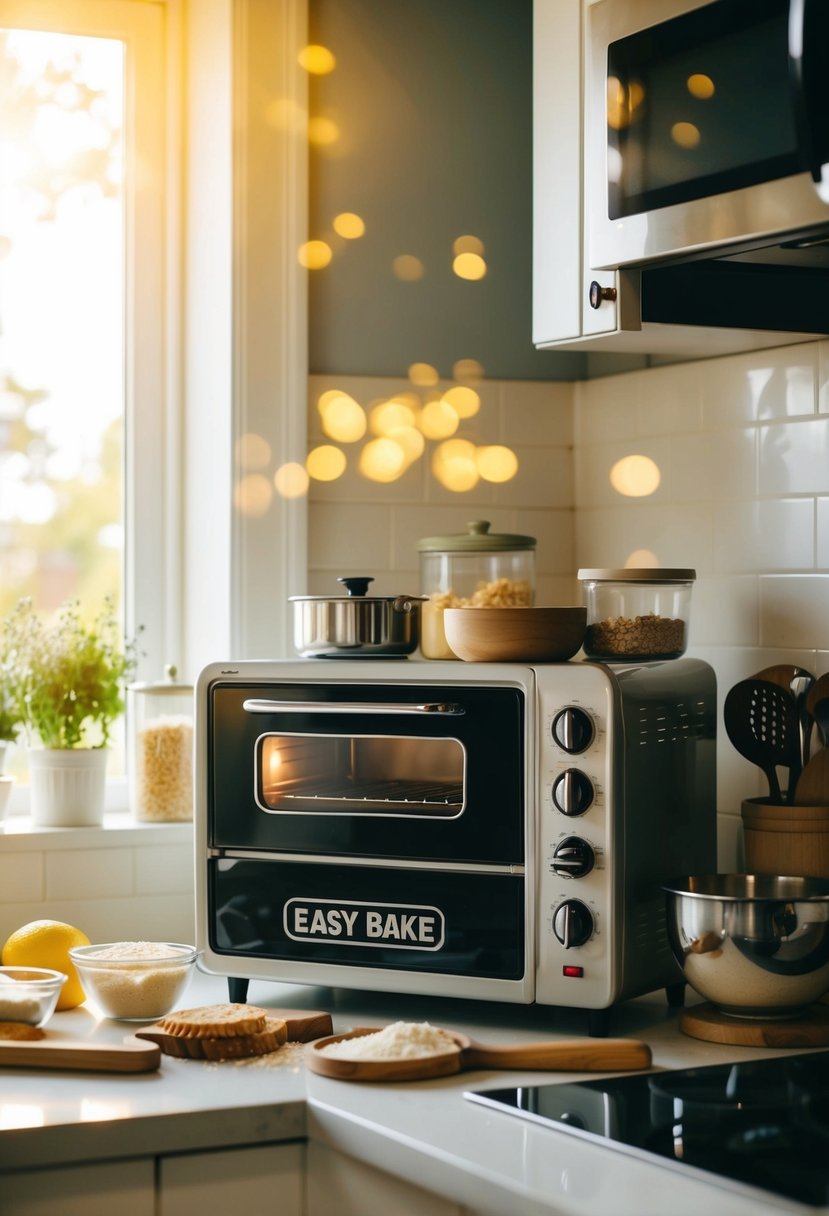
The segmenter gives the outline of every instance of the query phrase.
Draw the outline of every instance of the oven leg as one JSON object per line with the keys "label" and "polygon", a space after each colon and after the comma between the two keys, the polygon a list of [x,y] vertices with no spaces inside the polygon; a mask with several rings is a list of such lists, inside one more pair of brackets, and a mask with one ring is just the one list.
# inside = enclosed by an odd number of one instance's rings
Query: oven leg
{"label": "oven leg", "polygon": [[249,982],[248,978],[228,977],[228,981],[229,1002],[234,1003],[246,1004]]}
{"label": "oven leg", "polygon": [[666,986],[666,997],[669,1008],[683,1008],[685,1001],[685,993],[686,985],[684,980]]}
{"label": "oven leg", "polygon": [[590,1037],[603,1038],[608,1037],[610,1018],[610,1009],[601,1009],[599,1010],[587,1010],[588,1032]]}

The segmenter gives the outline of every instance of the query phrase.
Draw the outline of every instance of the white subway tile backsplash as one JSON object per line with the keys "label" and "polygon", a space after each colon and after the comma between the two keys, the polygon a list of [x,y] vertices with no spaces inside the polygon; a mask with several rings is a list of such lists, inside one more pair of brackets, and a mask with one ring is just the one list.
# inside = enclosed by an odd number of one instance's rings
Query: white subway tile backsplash
{"label": "white subway tile backsplash", "polygon": [[[743,422],[760,422],[773,419],[782,420],[815,413],[816,403],[818,352],[817,343],[807,343],[715,359],[699,364],[704,428],[713,430]],[[681,375],[688,365],[679,365],[674,371]]]}
{"label": "white subway tile backsplash", "polygon": [[637,409],[641,391],[643,372],[633,372],[576,384],[574,388],[574,441],[577,452],[582,445],[629,439],[637,434]]}
{"label": "white subway tile backsplash", "polygon": [[555,447],[523,446],[513,444],[519,463],[519,468],[516,477],[505,483],[493,486],[492,502],[497,507],[529,507],[570,508],[573,501],[573,473],[572,456],[569,449]]}
{"label": "white subway tile backsplash", "polygon": [[571,447],[573,443],[573,386],[568,383],[534,382],[512,382],[501,385],[501,441],[513,445],[535,445]]}
{"label": "white subway tile backsplash", "polygon": [[[41,900],[44,894],[44,876],[43,855],[38,851],[0,854],[0,903],[14,901],[27,902]],[[0,932],[0,946],[5,939]]]}
{"label": "white subway tile backsplash", "polygon": [[674,367],[657,368],[637,373],[638,399],[636,419],[638,433],[643,436],[670,435],[698,432],[702,426],[701,373],[699,364],[686,364],[683,368],[683,374],[678,376]]}
{"label": "white subway tile backsplash", "polygon": [[819,497],[816,501],[816,565],[819,570],[829,571],[829,497]]}
{"label": "white subway tile backsplash", "polygon": [[693,568],[699,573],[711,570],[712,532],[711,506],[704,503],[674,506],[657,503],[641,505],[643,500],[628,501],[613,508],[576,510],[576,554],[579,567],[613,567],[635,565]]}
{"label": "white subway tile backsplash", "polygon": [[759,486],[761,494],[776,496],[791,494],[819,494],[829,486],[829,417],[761,428],[759,439],[760,472]]}
{"label": "white subway tile backsplash", "polygon": [[[86,850],[79,847],[75,850],[58,853],[50,852],[45,853],[45,892],[47,900],[88,899],[92,891],[97,898],[130,895],[134,890],[133,867],[133,851],[126,848],[119,848]],[[80,847],[82,836],[77,842]]]}
{"label": "white subway tile backsplash", "polygon": [[661,485],[661,497],[673,501],[699,501],[720,502],[755,496],[757,484],[757,428],[731,428],[697,434],[679,434],[671,440],[669,470]]}
{"label": "white subway tile backsplash", "polygon": [[769,646],[826,649],[829,645],[829,575],[789,576],[768,574],[759,580],[760,596],[760,628],[762,646]]}
{"label": "white subway tile backsplash", "polygon": [[337,574],[358,573],[371,573],[389,569],[391,561],[390,508],[384,504],[321,503],[312,501],[309,506],[308,532],[309,544],[309,563],[312,569],[327,569]]}
{"label": "white subway tile backsplash", "polygon": [[697,578],[692,594],[689,639],[692,646],[755,646],[759,644],[759,613],[757,575],[721,576],[702,574]]}
{"label": "white subway tile backsplash", "polygon": [[718,574],[754,572],[763,573],[769,570],[786,570],[813,569],[815,546],[814,500],[805,499],[774,499],[730,504],[715,513],[714,569]]}
{"label": "white subway tile backsplash", "polygon": [[160,894],[179,894],[192,892],[194,885],[194,854],[192,846],[171,844],[163,846],[137,847],[134,851],[135,879],[135,890],[137,895]]}

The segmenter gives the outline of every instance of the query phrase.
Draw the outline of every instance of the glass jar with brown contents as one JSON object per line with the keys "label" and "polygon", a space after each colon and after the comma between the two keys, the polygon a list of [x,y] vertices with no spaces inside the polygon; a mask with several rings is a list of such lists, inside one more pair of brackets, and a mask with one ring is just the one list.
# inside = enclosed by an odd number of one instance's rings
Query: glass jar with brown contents
{"label": "glass jar with brown contents", "polygon": [[474,521],[467,524],[467,532],[451,535],[422,538],[417,546],[420,555],[421,593],[429,598],[422,605],[420,649],[424,657],[431,659],[457,659],[446,640],[442,614],[447,607],[527,607],[533,605],[535,593],[535,538],[521,535],[491,533],[489,521]]}

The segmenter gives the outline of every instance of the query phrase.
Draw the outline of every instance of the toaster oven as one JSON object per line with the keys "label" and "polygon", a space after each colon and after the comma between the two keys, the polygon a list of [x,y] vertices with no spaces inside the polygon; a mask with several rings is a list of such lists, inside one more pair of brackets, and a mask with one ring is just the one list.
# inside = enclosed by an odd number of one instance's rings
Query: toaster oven
{"label": "toaster oven", "polygon": [[715,748],[716,690],[713,670],[701,660],[606,665],[587,661],[544,665],[480,664],[406,659],[263,661],[212,664],[201,673],[196,690],[196,875],[197,939],[205,970],[228,978],[230,1000],[244,1000],[251,979],[572,1007],[586,1010],[591,1034],[606,1033],[608,1011],[618,1001],[665,986],[671,999],[681,999],[682,978],[668,943],[662,882],[676,875],[716,870]]}

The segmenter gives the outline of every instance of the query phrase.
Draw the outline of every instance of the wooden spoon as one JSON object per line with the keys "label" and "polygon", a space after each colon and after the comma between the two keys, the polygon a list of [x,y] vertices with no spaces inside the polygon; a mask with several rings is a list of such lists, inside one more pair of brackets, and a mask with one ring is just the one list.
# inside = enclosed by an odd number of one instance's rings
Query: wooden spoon
{"label": "wooden spoon", "polygon": [[823,747],[812,757],[804,769],[798,783],[794,800],[796,805],[805,806],[829,806],[829,748]]}
{"label": "wooden spoon", "polygon": [[420,1080],[456,1074],[471,1069],[509,1069],[575,1071],[619,1071],[645,1069],[651,1067],[651,1051],[647,1044],[637,1040],[620,1039],[552,1041],[502,1046],[480,1043],[461,1033],[446,1030],[459,1049],[432,1056],[375,1060],[351,1060],[323,1054],[320,1049],[328,1044],[376,1033],[381,1027],[361,1027],[344,1034],[326,1037],[310,1044],[306,1050],[306,1062],[309,1069],[323,1076],[352,1081],[395,1081]]}
{"label": "wooden spoon", "polygon": [[800,770],[800,745],[797,712],[792,694],[778,685],[758,678],[749,678],[734,685],[727,695],[724,704],[724,722],[729,739],[738,752],[761,769],[767,777],[771,800],[775,803],[782,803],[782,796],[776,770],[777,765],[785,766],[789,771],[789,797],[793,796]]}
{"label": "wooden spoon", "polygon": [[825,673],[818,678],[807,693],[806,706],[811,718],[817,723],[823,747],[829,746],[829,721],[826,721],[827,714],[824,710],[824,721],[823,725],[818,719],[817,710],[820,702],[829,699],[829,673]]}

